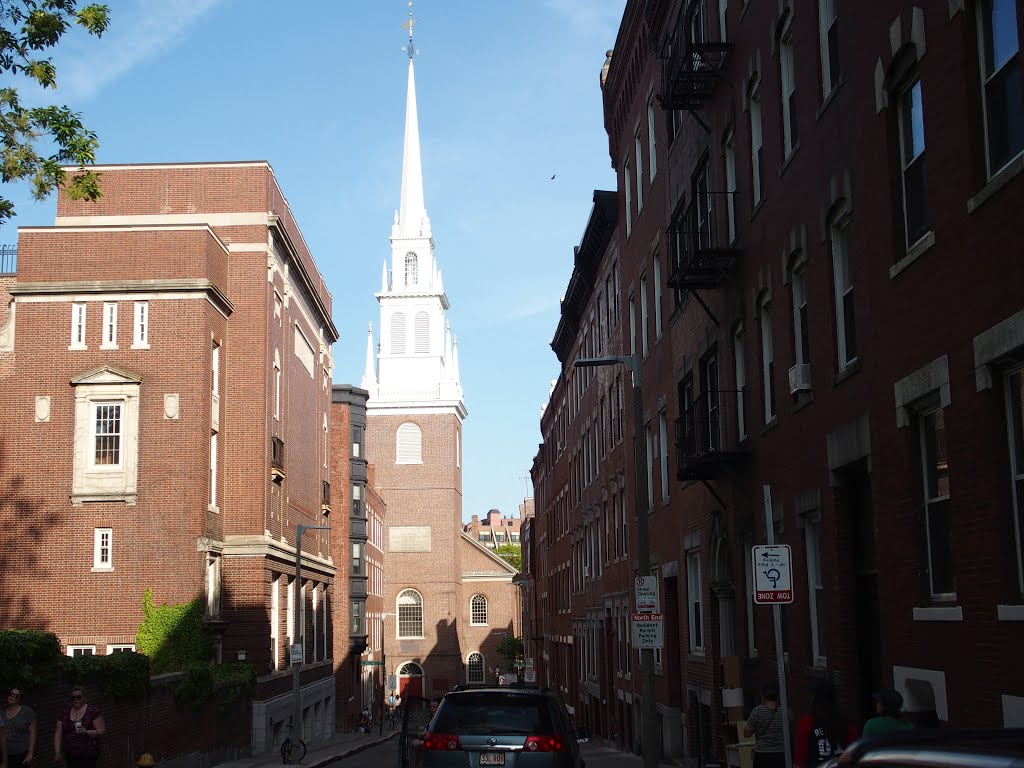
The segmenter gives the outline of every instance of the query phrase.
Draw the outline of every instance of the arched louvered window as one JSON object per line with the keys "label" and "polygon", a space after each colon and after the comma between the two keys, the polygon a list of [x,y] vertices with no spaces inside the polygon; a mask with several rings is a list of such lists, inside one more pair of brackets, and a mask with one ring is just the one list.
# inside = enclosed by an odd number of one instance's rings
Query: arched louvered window
{"label": "arched louvered window", "polygon": [[415,353],[420,354],[428,354],[430,351],[430,340],[429,335],[430,327],[429,316],[427,312],[420,311],[415,315],[414,326]]}
{"label": "arched louvered window", "polygon": [[479,594],[473,596],[471,600],[471,625],[485,625],[488,623],[487,616],[487,600],[485,596]]}
{"label": "arched louvered window", "polygon": [[391,317],[391,354],[405,354],[406,348],[406,324],[405,315],[400,312],[396,312]]}
{"label": "arched louvered window", "polygon": [[482,654],[478,653],[471,653],[468,658],[466,667],[467,673],[466,683],[470,684],[481,684],[485,682],[484,671],[484,660]]}
{"label": "arched louvered window", "polygon": [[407,252],[405,259],[405,281],[406,285],[416,285],[418,282],[418,256],[413,252]]}
{"label": "arched louvered window", "polygon": [[399,594],[397,600],[398,634],[399,639],[408,638],[418,638],[423,637],[423,598],[416,590],[408,589]]}
{"label": "arched louvered window", "polygon": [[408,422],[399,426],[396,435],[396,464],[422,464],[422,434],[420,428],[414,423]]}

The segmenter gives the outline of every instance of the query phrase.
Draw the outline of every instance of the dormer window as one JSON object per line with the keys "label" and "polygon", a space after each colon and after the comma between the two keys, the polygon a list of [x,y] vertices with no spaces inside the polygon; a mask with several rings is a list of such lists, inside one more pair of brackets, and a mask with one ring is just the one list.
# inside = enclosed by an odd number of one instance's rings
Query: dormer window
{"label": "dormer window", "polygon": [[413,252],[407,252],[405,259],[405,281],[406,285],[416,285],[418,282],[418,256]]}

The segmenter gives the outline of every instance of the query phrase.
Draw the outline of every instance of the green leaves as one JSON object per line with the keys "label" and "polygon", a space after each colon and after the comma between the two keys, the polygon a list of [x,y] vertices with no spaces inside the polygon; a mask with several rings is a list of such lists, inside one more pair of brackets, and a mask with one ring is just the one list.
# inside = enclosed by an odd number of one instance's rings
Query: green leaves
{"label": "green leaves", "polygon": [[144,618],[137,631],[136,646],[139,652],[149,657],[153,674],[180,671],[193,664],[205,664],[209,657],[209,645],[204,626],[202,602],[199,598],[187,603],[175,605],[162,604],[158,606],[153,603],[152,589],[148,587],[143,598]]}
{"label": "green leaves", "polygon": [[507,543],[494,548],[495,553],[518,571],[522,572],[522,551],[520,545]]}
{"label": "green leaves", "polygon": [[[72,199],[94,201],[102,197],[99,174],[84,169],[68,174],[61,165],[84,166],[94,164],[98,145],[97,136],[83,125],[80,114],[64,106],[24,108],[19,104],[17,87],[8,86],[0,90],[0,165],[3,182],[28,181],[37,200],[46,198],[54,189],[64,187]],[[39,57],[33,54],[56,47],[73,23],[99,38],[109,26],[109,8],[101,4],[91,4],[78,9],[78,0],[3,0],[0,4],[0,72],[8,82],[13,76],[22,75],[45,89],[57,87],[57,72],[51,58]],[[14,204],[0,196],[0,226],[14,215]],[[40,143],[54,143],[56,151],[48,155],[40,155],[35,148]]]}

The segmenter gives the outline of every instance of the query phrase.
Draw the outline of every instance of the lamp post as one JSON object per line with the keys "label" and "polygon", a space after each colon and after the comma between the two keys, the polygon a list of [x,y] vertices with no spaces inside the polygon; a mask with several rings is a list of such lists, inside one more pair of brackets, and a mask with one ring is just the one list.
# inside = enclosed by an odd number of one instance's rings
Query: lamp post
{"label": "lamp post", "polygon": [[[634,463],[637,518],[638,576],[651,576],[648,518],[647,458],[642,423],[642,384],[639,358],[636,354],[577,359],[573,367],[598,367],[622,364],[628,369],[632,377],[634,434]],[[641,684],[642,739],[644,768],[658,768],[660,747],[658,743],[657,713],[654,686],[654,648],[640,648]]]}
{"label": "lamp post", "polygon": [[[302,619],[301,562],[302,535],[307,530],[330,530],[330,526],[315,526],[296,524],[295,564],[294,604],[294,638],[302,647],[304,656],[304,644],[302,640]],[[294,703],[293,726],[293,738],[302,739],[301,704],[301,668],[305,660],[304,658],[298,663],[291,659],[292,648],[288,649],[293,671],[293,697]]]}

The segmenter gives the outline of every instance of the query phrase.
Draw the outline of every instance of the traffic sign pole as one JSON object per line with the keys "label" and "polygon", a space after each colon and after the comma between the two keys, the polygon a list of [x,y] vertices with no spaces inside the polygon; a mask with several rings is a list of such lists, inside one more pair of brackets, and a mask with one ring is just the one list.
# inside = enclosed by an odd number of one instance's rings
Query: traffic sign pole
{"label": "traffic sign pole", "polygon": [[[778,675],[779,699],[778,705],[781,709],[783,732],[785,762],[786,768],[792,768],[792,752],[790,736],[790,724],[788,712],[788,703],[782,630],[781,613],[782,607],[777,600],[772,606],[773,610],[774,629]],[[775,536],[773,515],[772,511],[770,486],[766,483],[763,487],[764,499],[766,534],[767,542],[770,546],[775,544]],[[792,602],[792,590],[791,588],[788,602]]]}

